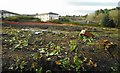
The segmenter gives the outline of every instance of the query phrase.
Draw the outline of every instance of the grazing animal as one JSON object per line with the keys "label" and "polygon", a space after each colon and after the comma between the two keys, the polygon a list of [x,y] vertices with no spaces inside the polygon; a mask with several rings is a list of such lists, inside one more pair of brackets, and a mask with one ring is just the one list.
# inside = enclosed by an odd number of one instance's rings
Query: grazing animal
{"label": "grazing animal", "polygon": [[91,33],[85,30],[81,30],[80,34],[81,36],[85,36],[89,38],[91,37],[94,38],[95,36]]}

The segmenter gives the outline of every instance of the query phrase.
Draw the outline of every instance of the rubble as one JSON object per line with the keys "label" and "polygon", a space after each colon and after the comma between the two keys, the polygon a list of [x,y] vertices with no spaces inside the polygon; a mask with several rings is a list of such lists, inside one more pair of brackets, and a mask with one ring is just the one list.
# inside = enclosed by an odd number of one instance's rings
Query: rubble
{"label": "rubble", "polygon": [[111,42],[107,40],[103,40],[104,49],[110,52],[111,54],[112,52],[115,48],[116,47],[118,46],[112,42]]}

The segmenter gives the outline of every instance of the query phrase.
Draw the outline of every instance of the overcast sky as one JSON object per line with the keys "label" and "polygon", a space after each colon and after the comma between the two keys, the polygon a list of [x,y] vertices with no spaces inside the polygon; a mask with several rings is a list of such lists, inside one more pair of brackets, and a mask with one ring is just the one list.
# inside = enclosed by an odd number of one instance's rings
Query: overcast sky
{"label": "overcast sky", "polygon": [[40,13],[38,14],[42,13],[53,12],[57,13],[61,15],[85,15],[85,14],[94,12],[95,10],[108,8],[109,9],[113,8],[118,7],[118,4],[119,0],[0,0],[0,10],[7,10],[9,11],[18,13],[23,14],[31,14]]}

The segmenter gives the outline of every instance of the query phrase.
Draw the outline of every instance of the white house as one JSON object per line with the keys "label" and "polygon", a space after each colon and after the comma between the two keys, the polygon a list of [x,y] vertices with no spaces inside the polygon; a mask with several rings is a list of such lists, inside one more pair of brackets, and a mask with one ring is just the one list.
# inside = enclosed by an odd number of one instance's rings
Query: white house
{"label": "white house", "polygon": [[44,22],[52,20],[59,19],[59,14],[51,12],[47,13],[39,14],[38,13],[35,17],[42,19],[40,20]]}
{"label": "white house", "polygon": [[13,16],[20,16],[20,14],[11,12],[9,11],[4,10],[0,10],[0,18],[3,18]]}

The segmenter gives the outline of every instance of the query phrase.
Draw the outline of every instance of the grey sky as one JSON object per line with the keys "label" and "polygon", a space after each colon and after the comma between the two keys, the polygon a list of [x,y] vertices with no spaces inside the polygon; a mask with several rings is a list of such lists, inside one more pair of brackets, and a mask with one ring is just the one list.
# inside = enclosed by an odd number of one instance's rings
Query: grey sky
{"label": "grey sky", "polygon": [[73,5],[82,6],[115,6],[119,3],[117,2],[72,2],[69,4]]}
{"label": "grey sky", "polygon": [[53,12],[57,13],[61,15],[85,15],[85,14],[94,12],[96,10],[100,9],[104,9],[108,8],[109,9],[117,7],[118,5],[119,0],[97,0],[99,1],[95,0],[1,0],[0,3],[0,10],[6,10],[18,13],[25,14],[31,14],[40,13]]}

